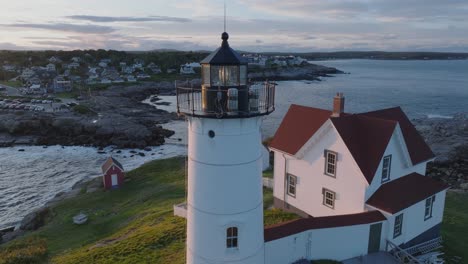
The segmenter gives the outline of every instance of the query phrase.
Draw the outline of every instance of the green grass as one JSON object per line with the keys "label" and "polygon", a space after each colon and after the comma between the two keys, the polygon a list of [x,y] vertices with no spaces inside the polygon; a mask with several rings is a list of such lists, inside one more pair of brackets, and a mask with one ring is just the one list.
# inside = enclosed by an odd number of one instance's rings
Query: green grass
{"label": "green grass", "polygon": [[59,98],[69,99],[73,99],[78,97],[79,95],[80,94],[76,92],[78,91],[71,91],[69,92],[55,93],[55,96]]}
{"label": "green grass", "polygon": [[30,238],[17,241],[11,243],[6,247],[2,249],[0,247],[0,264],[28,263],[41,263],[47,261],[47,247],[45,239],[40,239],[36,237],[30,237]]}
{"label": "green grass", "polygon": [[[43,263],[45,258],[51,263],[185,263],[185,243],[186,223],[185,219],[173,216],[172,206],[185,200],[184,157],[150,162],[137,169],[126,173],[129,179],[122,188],[110,191],[99,191],[92,193],[81,192],[78,196],[63,201],[51,208],[52,216],[44,227],[17,240],[0,246],[0,264],[13,263]],[[454,256],[461,256],[464,264],[468,258],[468,194],[448,193],[442,231],[445,247],[445,253],[449,259]],[[266,226],[299,218],[296,214],[287,213],[277,209],[268,209],[273,203],[272,190],[264,189],[264,222]],[[72,217],[81,212],[88,214],[89,220],[87,224],[79,226],[72,223]]]}
{"label": "green grass", "polygon": [[[8,247],[12,254],[19,254],[27,249],[28,239],[37,238],[42,239],[47,246],[47,255],[51,263],[181,263],[185,263],[185,245],[186,223],[185,219],[173,216],[173,205],[185,200],[184,161],[183,157],[149,162],[138,169],[126,173],[129,179],[122,188],[116,190],[87,193],[83,189],[78,196],[62,201],[51,209],[52,217],[46,225],[37,231],[28,234],[16,242],[7,244],[0,247],[0,255],[4,255]],[[298,216],[276,210],[265,210],[265,224],[272,224]],[[81,212],[87,213],[89,219],[87,224],[79,226],[72,223],[72,217]],[[273,202],[272,190],[264,189],[265,207],[271,206]],[[37,255],[32,256],[38,259],[44,259],[43,251],[38,251]],[[41,261],[21,262],[10,263],[41,263]],[[11,248],[14,243],[19,243],[24,246],[15,246]]]}
{"label": "green grass", "polygon": [[271,168],[268,169],[263,172],[263,177],[269,178],[273,179],[273,169]]}
{"label": "green grass", "polygon": [[17,88],[22,87],[22,83],[19,81],[0,81],[0,84],[13,87]]}
{"label": "green grass", "polygon": [[459,194],[459,193],[448,192],[447,194],[441,234],[444,242],[444,251],[447,259],[451,259],[453,257],[461,257],[462,259],[461,263],[468,263],[468,193]]}
{"label": "green grass", "polygon": [[79,113],[79,114],[88,115],[96,115],[96,113],[88,107],[84,105],[76,105],[72,107],[72,109],[73,111]]}

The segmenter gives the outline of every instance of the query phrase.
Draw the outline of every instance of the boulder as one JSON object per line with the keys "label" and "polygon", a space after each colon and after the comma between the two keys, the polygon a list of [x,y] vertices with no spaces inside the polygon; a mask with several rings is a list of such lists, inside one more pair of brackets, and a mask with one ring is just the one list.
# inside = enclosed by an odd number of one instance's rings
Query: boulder
{"label": "boulder", "polygon": [[46,222],[47,217],[50,215],[50,209],[47,207],[43,207],[33,212],[32,212],[25,216],[21,222],[20,227],[21,230],[36,230],[44,225]]}

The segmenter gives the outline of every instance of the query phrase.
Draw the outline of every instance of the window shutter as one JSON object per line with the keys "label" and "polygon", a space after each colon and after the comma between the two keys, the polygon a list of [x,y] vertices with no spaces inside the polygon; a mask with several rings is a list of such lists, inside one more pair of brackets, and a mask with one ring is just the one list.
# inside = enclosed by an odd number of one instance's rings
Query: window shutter
{"label": "window shutter", "polygon": [[327,151],[328,150],[324,149],[324,158],[328,157],[327,156]]}
{"label": "window shutter", "polygon": [[436,195],[435,194],[432,198],[432,203],[434,203]]}

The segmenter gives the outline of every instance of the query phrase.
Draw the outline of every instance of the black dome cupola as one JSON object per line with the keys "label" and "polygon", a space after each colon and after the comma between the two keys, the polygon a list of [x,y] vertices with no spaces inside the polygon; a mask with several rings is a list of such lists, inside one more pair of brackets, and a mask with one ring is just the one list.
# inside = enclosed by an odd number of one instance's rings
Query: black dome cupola
{"label": "black dome cupola", "polygon": [[235,51],[230,47],[228,41],[229,37],[228,33],[224,32],[221,36],[222,42],[221,46],[200,62],[201,64],[220,65],[247,65],[247,61]]}

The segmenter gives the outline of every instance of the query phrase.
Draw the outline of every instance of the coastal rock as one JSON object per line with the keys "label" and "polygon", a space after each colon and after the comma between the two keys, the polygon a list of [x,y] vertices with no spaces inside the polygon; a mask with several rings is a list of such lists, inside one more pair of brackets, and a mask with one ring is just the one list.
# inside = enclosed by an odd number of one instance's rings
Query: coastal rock
{"label": "coastal rock", "polygon": [[0,237],[0,244],[2,243],[6,243],[19,237],[24,235],[27,232],[24,230],[19,229],[12,232],[9,232]]}
{"label": "coastal rock", "polygon": [[36,230],[45,224],[46,220],[50,214],[50,209],[47,207],[43,207],[39,209],[26,215],[21,222],[20,227],[21,230]]}
{"label": "coastal rock", "polygon": [[328,67],[320,65],[308,64],[303,66],[289,67],[267,68],[263,68],[257,69],[249,73],[248,78],[254,81],[263,81],[267,79],[271,81],[296,80],[320,80],[319,76],[320,77],[331,77],[330,74],[339,74],[343,72],[335,68]]}

